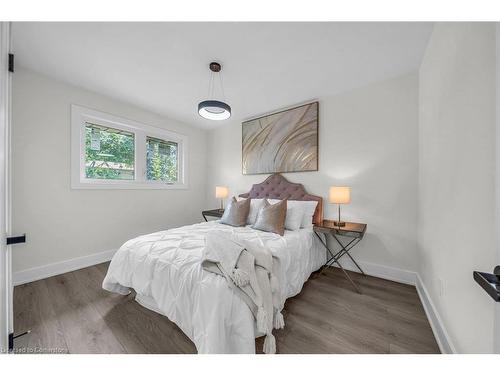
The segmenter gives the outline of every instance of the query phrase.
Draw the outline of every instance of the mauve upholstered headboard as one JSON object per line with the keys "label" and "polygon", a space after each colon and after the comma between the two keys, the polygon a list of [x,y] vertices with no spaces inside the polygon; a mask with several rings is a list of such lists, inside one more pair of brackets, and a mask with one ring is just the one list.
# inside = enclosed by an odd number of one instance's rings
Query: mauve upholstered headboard
{"label": "mauve upholstered headboard", "polygon": [[304,201],[317,201],[318,203],[313,219],[313,223],[320,223],[323,219],[323,210],[322,197],[309,194],[306,192],[302,184],[289,182],[281,174],[273,174],[261,183],[257,184],[254,184],[249,192],[244,194],[240,194],[239,196],[245,198],[255,198],[284,199]]}

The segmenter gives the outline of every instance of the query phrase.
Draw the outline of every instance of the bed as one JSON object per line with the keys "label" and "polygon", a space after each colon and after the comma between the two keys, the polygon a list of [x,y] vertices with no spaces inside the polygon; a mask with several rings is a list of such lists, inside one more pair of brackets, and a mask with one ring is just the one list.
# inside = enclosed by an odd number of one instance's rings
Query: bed
{"label": "bed", "polygon": [[[227,283],[224,278],[201,269],[201,261],[207,233],[215,231],[251,241],[257,241],[268,248],[281,264],[282,289],[287,299],[299,293],[312,272],[318,270],[325,262],[326,255],[324,249],[311,228],[304,228],[294,231],[286,231],[283,236],[254,229],[250,226],[236,227],[220,224],[217,220],[167,230],[145,235],[127,241],[113,257],[102,286],[105,290],[127,295],[131,288],[135,290],[137,302],[147,308],[166,316],[180,328],[194,343],[199,353],[255,353],[255,338],[258,334],[253,316],[249,308]],[[306,193],[302,185],[289,182],[279,174],[269,176],[263,183],[253,185],[250,191],[240,197],[300,200],[313,200],[318,202],[312,222],[319,222],[322,218],[322,198]]]}

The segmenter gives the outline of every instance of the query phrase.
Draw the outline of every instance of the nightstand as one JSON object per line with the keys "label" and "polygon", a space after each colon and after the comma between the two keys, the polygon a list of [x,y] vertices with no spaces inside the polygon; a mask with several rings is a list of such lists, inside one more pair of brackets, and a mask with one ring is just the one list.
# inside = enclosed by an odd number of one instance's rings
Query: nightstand
{"label": "nightstand", "polygon": [[[335,264],[341,269],[346,277],[351,283],[357,292],[361,293],[359,287],[351,278],[339,262],[339,259],[346,254],[352,261],[363,275],[365,275],[365,273],[354,259],[348,252],[359,243],[363,238],[367,228],[367,224],[350,222],[346,222],[344,227],[335,226],[333,220],[323,220],[322,222],[314,225],[314,231],[327,251],[327,261],[323,267],[322,270],[326,267]],[[341,249],[335,253],[329,248],[326,242],[321,238],[320,233],[332,236],[335,241],[339,244]],[[344,237],[348,238],[348,242],[344,244],[340,239],[340,237]]]}
{"label": "nightstand", "polygon": [[214,209],[210,210],[206,210],[202,211],[202,215],[205,221],[209,221],[207,219],[207,216],[212,217],[221,218],[224,212],[224,209]]}

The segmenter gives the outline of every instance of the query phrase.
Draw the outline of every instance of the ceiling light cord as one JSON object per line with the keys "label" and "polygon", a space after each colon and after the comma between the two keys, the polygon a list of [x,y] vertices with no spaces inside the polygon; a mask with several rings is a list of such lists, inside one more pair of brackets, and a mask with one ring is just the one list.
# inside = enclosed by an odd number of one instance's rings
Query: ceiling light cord
{"label": "ceiling light cord", "polygon": [[225,101],[225,93],[224,89],[222,72],[211,72],[209,80],[208,97],[212,99],[217,99],[217,84],[215,76],[217,75],[218,77],[218,81],[220,88],[220,98]]}
{"label": "ceiling light cord", "polygon": [[208,93],[208,98],[212,98],[214,97],[215,87],[214,88],[215,84],[215,73],[213,72],[212,71],[209,78]]}
{"label": "ceiling light cord", "polygon": [[221,88],[221,98],[224,102],[225,98],[225,96],[223,82],[222,72],[217,73],[219,74],[219,80]]}

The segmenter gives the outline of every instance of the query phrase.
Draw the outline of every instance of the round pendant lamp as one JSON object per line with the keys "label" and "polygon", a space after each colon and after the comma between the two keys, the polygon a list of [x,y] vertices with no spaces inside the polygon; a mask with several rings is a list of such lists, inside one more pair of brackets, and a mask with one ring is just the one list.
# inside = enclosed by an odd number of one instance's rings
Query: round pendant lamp
{"label": "round pendant lamp", "polygon": [[[201,102],[198,105],[198,112],[200,116],[209,120],[225,120],[231,117],[231,107],[225,102],[213,99],[209,99]],[[213,98],[215,94],[215,75],[218,75],[219,80],[221,89],[222,97],[224,93],[221,72],[222,67],[218,62],[213,62],[209,64],[209,68],[211,72],[209,84],[209,96]]]}

